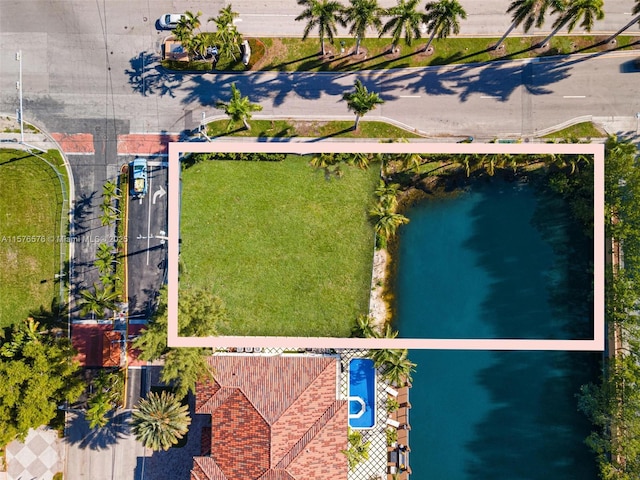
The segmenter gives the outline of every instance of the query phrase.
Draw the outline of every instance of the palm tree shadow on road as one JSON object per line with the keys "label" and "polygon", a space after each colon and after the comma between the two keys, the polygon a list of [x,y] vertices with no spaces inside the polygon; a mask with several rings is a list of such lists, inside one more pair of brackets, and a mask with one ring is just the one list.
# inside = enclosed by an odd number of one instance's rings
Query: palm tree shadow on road
{"label": "palm tree shadow on road", "polygon": [[68,424],[68,434],[65,440],[72,445],[78,445],[80,449],[102,450],[116,444],[120,440],[126,437],[130,434],[129,422],[130,412],[120,412],[111,417],[106,427],[90,429],[88,423],[82,414],[75,414]]}

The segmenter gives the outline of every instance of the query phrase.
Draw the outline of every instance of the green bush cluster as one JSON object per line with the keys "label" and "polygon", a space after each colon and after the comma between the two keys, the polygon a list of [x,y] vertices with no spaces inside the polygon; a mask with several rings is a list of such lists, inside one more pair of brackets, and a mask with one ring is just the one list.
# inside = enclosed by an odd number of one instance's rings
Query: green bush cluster
{"label": "green bush cluster", "polygon": [[596,454],[601,477],[605,479],[628,480],[640,478],[640,399],[640,317],[635,313],[640,305],[640,166],[637,148],[628,141],[619,141],[611,136],[606,143],[605,159],[605,235],[609,253],[617,243],[623,250],[624,262],[619,264],[608,264],[605,272],[605,317],[608,327],[609,339],[618,338],[617,346],[610,346],[610,357],[606,359],[601,383],[583,386],[579,400],[579,408],[589,416],[595,428],[586,441]]}

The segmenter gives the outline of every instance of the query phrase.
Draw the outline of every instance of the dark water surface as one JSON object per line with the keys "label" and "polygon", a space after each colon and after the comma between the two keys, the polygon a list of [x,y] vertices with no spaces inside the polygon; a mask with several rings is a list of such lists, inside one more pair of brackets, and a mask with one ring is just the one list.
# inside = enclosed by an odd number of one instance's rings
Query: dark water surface
{"label": "dark water surface", "polygon": [[[585,237],[579,226],[573,225],[564,202],[532,185],[491,179],[490,183],[477,183],[472,189],[454,197],[424,201],[405,213],[412,221],[401,229],[396,284],[396,326],[402,337],[443,338],[528,338],[569,339],[592,338],[591,278],[592,240]],[[411,351],[410,358],[419,365],[413,381],[410,437],[412,478],[419,480],[517,479],[538,480],[597,478],[594,457],[583,442],[590,430],[589,422],[577,408],[576,394],[582,384],[598,380],[600,353],[534,352]]]}

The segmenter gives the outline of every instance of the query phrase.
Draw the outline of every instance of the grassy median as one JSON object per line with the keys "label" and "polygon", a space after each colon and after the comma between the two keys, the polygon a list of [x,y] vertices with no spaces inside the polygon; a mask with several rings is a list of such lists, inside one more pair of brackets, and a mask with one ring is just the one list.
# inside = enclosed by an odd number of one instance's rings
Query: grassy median
{"label": "grassy median", "polygon": [[227,136],[278,138],[306,137],[329,138],[375,138],[382,139],[417,138],[421,136],[387,123],[381,122],[364,120],[360,122],[358,130],[353,130],[354,121],[308,121],[286,120],[250,120],[251,130],[246,130],[240,127],[227,133],[228,120],[218,120],[207,125],[207,133],[210,137]]}
{"label": "grassy median", "polygon": [[309,157],[289,156],[283,162],[207,161],[198,163],[183,172],[181,215],[181,255],[182,267],[180,288],[209,287],[223,299],[229,311],[230,320],[228,329],[220,334],[248,335],[327,336],[349,337],[353,318],[367,312],[371,277],[373,246],[373,231],[367,212],[373,200],[373,191],[380,175],[375,166],[365,171],[345,166],[342,177],[326,177],[324,171],[309,167]]}
{"label": "grassy median", "polygon": [[[38,158],[26,152],[17,150],[0,150],[0,328],[25,319],[29,312],[43,306],[47,309],[58,292],[58,285],[55,280],[55,274],[59,273],[60,261],[60,220],[62,205],[62,194],[59,182],[51,167]],[[59,164],[59,157],[55,151],[42,155],[53,164]]]}

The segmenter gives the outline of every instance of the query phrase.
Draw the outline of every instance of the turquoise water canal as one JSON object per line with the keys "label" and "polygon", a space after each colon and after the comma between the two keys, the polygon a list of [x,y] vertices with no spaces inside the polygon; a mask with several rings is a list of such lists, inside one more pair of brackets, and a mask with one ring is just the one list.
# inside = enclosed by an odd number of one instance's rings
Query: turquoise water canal
{"label": "turquoise water canal", "polygon": [[[398,250],[396,288],[396,326],[402,337],[443,338],[592,338],[591,280],[592,242],[570,218],[566,203],[535,185],[489,179],[455,196],[424,201],[405,213],[412,221],[401,228]],[[589,422],[577,408],[576,394],[582,384],[598,380],[600,354],[558,352],[412,351],[410,357],[418,366],[413,382],[410,438],[413,478],[436,480],[515,479],[538,480],[569,479],[597,479],[594,457],[583,442],[590,430]]]}

